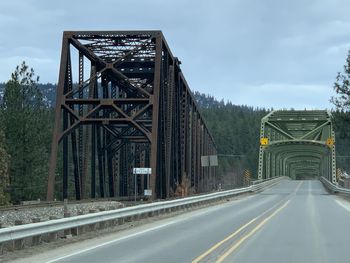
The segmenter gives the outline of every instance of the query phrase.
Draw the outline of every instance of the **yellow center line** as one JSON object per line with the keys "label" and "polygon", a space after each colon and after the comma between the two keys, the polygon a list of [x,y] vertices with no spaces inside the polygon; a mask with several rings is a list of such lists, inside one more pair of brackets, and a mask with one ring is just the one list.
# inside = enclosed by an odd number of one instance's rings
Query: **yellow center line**
{"label": "yellow center line", "polygon": [[191,263],[197,263],[199,262],[219,247],[224,243],[230,239],[234,237],[257,220],[258,219],[262,217],[266,214],[268,213],[284,201],[280,201],[258,216],[254,218],[244,225],[242,226],[233,233],[222,240],[216,244],[208,250],[193,260]]}
{"label": "yellow center line", "polygon": [[[198,263],[215,250],[223,244],[237,235],[243,230],[249,226],[257,220],[272,210],[277,206],[283,202],[283,200],[282,200],[263,213],[249,221],[249,222],[242,226],[233,233],[222,240],[216,244],[208,250],[193,260],[191,263]],[[257,227],[260,226],[259,228],[264,224],[271,218],[281,210],[288,204],[290,200],[284,203],[284,204],[268,217],[260,223]],[[303,183],[303,181],[301,181],[298,185],[294,191],[295,194],[299,189]]]}
{"label": "yellow center line", "polygon": [[219,263],[223,262],[223,260],[239,247],[243,242],[255,233],[263,226],[273,217],[283,209],[289,204],[290,200],[288,200],[280,207],[276,210],[269,216],[266,218],[261,222],[253,229],[247,234],[245,235],[236,242],[230,249],[225,252],[222,256],[218,257],[217,261],[214,263]]}
{"label": "yellow center line", "polygon": [[260,216],[256,217],[244,225],[242,226],[233,233],[221,241],[219,242],[204,253],[192,261],[192,263],[197,263],[199,262],[208,255],[223,244],[224,243],[235,236],[244,229],[254,222],[259,218],[259,217]]}

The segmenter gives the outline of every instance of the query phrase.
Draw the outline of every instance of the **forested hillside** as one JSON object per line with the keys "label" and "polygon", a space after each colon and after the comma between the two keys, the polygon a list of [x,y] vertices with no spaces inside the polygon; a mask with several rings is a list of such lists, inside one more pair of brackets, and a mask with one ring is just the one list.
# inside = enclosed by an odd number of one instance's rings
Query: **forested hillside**
{"label": "forested hillside", "polygon": [[[56,91],[57,85],[55,84],[47,83],[45,84],[41,83],[37,83],[36,85],[38,89],[41,93],[43,97],[43,102],[47,104],[49,106],[55,106],[56,95]],[[6,83],[0,83],[0,104],[1,102],[5,91]]]}
{"label": "forested hillside", "polygon": [[195,92],[195,97],[201,109],[209,129],[214,137],[218,149],[220,166],[219,167],[220,175],[224,177],[226,184],[229,184],[228,180],[238,179],[238,184],[243,175],[244,170],[250,170],[254,178],[256,175],[258,158],[260,123],[262,117],[267,114],[268,110],[246,106],[235,105],[230,102],[218,101],[213,97],[209,95],[202,94]]}

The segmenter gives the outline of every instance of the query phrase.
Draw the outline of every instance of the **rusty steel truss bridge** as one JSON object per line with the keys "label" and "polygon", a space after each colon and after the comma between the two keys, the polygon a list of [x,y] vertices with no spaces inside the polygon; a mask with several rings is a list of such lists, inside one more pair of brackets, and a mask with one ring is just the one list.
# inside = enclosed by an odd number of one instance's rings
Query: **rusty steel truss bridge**
{"label": "rusty steel truss bridge", "polygon": [[[181,62],[172,54],[161,31],[66,31],[63,35],[62,48],[56,106],[55,121],[49,173],[47,199],[52,200],[55,196],[55,185],[63,186],[58,192],[61,198],[67,198],[72,192],[76,199],[103,197],[130,196],[137,190],[140,196],[146,188],[152,190],[152,198],[167,198],[179,194],[198,193],[212,190],[216,185],[216,167],[201,167],[201,156],[216,155],[215,143],[205,123],[180,67]],[[151,167],[151,175],[132,176],[134,167]]]}

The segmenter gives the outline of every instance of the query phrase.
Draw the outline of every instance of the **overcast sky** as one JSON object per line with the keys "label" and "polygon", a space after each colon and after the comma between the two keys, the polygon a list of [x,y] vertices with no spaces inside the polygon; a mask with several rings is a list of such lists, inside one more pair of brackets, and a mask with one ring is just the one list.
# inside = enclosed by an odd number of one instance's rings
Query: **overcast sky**
{"label": "overcast sky", "polygon": [[129,0],[125,1],[113,0],[84,1],[80,0],[61,0],[57,1],[39,0],[14,0],[0,2],[0,82],[8,80],[15,67],[24,60],[39,74],[42,82],[57,82],[62,34],[63,30],[126,30],[151,29],[162,30],[172,51],[182,62],[182,69],[191,89],[210,94],[219,99],[229,100],[236,104],[242,104],[263,107],[309,109],[322,109],[331,107],[329,100],[334,93],[332,87],[337,72],[342,71],[350,44],[350,6],[348,0],[215,0],[178,0],[174,1],[158,0]]}

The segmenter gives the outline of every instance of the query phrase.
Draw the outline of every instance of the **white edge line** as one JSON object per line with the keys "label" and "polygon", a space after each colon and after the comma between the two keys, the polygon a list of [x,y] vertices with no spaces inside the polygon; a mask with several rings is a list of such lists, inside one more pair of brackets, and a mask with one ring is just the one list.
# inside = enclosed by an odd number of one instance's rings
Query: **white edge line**
{"label": "white edge line", "polygon": [[335,200],[336,203],[343,208],[349,212],[350,212],[350,207],[346,205],[341,201],[339,200]]}
{"label": "white edge line", "polygon": [[45,262],[47,263],[51,263],[56,262],[63,259],[77,255],[88,251],[91,250],[97,249],[97,248],[121,241],[139,235],[152,231],[171,225],[175,223],[177,223],[177,221],[171,221],[173,222],[166,223],[162,225],[158,226],[148,229],[135,233],[116,239],[94,246],[76,252],[48,261]]}

